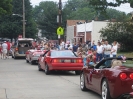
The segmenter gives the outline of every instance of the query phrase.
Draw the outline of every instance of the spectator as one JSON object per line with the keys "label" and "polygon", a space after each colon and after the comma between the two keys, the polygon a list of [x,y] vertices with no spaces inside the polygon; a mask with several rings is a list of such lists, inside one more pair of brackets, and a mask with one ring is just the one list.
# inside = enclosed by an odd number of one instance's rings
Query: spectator
{"label": "spectator", "polygon": [[115,41],[114,40],[113,45],[111,49],[111,55],[113,55],[113,57],[116,57],[117,53],[117,47],[118,49],[117,45],[117,41]]}
{"label": "spectator", "polygon": [[72,49],[74,51],[72,52],[77,52],[78,47],[75,42]]}
{"label": "spectator", "polygon": [[87,64],[86,65],[87,61],[87,55],[85,51],[83,51],[82,54],[83,61],[83,65],[86,66]]}
{"label": "spectator", "polygon": [[0,54],[2,60],[2,43],[0,43]]}
{"label": "spectator", "polygon": [[4,44],[3,42],[2,47],[3,59],[4,59],[8,58],[6,57],[7,53],[8,44],[7,46],[6,41],[4,41]]}
{"label": "spectator", "polygon": [[89,56],[90,59],[89,65],[90,63],[90,65],[94,65],[95,64],[93,58],[91,54],[90,57]]}
{"label": "spectator", "polygon": [[11,45],[9,41],[6,42],[7,46],[7,58],[9,58],[10,48],[11,50]]}
{"label": "spectator", "polygon": [[89,49],[87,53],[89,54],[87,55],[92,55],[93,54],[92,49]]}
{"label": "spectator", "polygon": [[60,50],[64,50],[65,46],[65,43],[62,39],[62,42],[60,44]]}
{"label": "spectator", "polygon": [[99,41],[96,49],[97,49],[96,52],[97,50],[96,61],[97,63],[102,60],[103,56],[103,51],[104,49],[100,42]]}
{"label": "spectator", "polygon": [[82,48],[83,47],[78,47],[77,54],[78,57],[82,57],[82,51],[83,53]]}
{"label": "spectator", "polygon": [[95,52],[97,48],[97,47],[93,41],[91,49],[92,47]]}
{"label": "spectator", "polygon": [[111,49],[111,45],[108,44],[108,41],[105,41],[104,50],[104,58],[109,58],[110,57]]}

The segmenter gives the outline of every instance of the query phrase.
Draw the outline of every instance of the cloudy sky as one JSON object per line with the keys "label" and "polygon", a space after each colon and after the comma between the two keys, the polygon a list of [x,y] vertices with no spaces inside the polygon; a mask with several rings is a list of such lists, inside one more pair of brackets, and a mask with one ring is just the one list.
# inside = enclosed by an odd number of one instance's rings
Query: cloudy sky
{"label": "cloudy sky", "polygon": [[[122,4],[120,7],[116,7],[115,9],[126,12],[127,13],[133,12],[133,8],[130,8],[130,6],[127,2],[126,4]],[[42,1],[52,1],[59,2],[59,0],[31,0],[31,2],[33,6],[37,5]],[[68,0],[62,0],[63,4],[64,3]],[[106,0],[109,1],[113,1],[111,0]]]}

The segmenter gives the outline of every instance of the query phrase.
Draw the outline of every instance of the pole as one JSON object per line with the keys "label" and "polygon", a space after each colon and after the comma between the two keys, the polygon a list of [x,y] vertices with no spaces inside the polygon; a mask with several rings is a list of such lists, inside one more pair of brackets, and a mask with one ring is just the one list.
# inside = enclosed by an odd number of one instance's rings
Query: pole
{"label": "pole", "polygon": [[24,0],[23,1],[23,38],[25,38],[25,4]]}
{"label": "pole", "polygon": [[[62,24],[61,20],[62,22],[62,2],[63,1],[59,0],[59,13],[58,11],[59,17],[59,27],[61,27],[61,22]],[[61,37],[62,36],[58,35],[59,43],[60,44]]]}
{"label": "pole", "polygon": [[85,33],[84,38],[84,42],[86,42],[86,21],[85,23]]}

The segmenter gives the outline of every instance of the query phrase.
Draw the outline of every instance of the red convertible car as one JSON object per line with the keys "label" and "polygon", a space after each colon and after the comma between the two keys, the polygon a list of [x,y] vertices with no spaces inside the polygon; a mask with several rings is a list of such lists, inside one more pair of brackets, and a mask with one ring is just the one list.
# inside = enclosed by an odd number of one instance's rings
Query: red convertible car
{"label": "red convertible car", "polygon": [[108,58],[100,61],[97,65],[93,66],[94,65],[89,65],[83,68],[80,75],[80,87],[82,91],[85,91],[87,89],[91,90],[101,95],[102,97],[102,99],[133,99],[132,97],[133,95],[133,58],[126,58],[125,62],[123,62],[122,58]]}
{"label": "red convertible car", "polygon": [[77,75],[81,73],[80,72],[83,66],[83,63],[82,58],[76,56],[76,54],[70,50],[63,50],[59,51],[55,50],[52,50],[48,51],[39,57],[38,64],[39,71],[44,70],[47,75],[48,73],[49,75],[50,71],[55,70],[59,71],[57,70],[71,71],[75,71],[75,72]]}
{"label": "red convertible car", "polygon": [[45,53],[45,50],[41,51],[43,50],[39,50],[31,49],[27,51],[26,54],[26,61],[27,63],[31,63],[32,65],[39,62],[38,61],[39,56]]}

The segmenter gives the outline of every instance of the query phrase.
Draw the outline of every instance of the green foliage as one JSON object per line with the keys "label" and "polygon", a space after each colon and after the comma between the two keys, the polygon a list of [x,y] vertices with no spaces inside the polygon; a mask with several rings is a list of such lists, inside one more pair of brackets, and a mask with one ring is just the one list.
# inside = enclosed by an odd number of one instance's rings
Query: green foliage
{"label": "green foliage", "polygon": [[104,38],[106,36],[109,42],[118,41],[121,45],[121,50],[128,51],[132,51],[133,49],[133,45],[132,47],[133,43],[133,38],[132,40],[133,36],[133,27],[132,29],[133,25],[133,22],[129,21],[130,22],[123,22],[109,23],[107,27],[102,29],[101,30],[100,32]]}
{"label": "green foliage", "polygon": [[95,7],[95,9],[102,12],[106,12],[107,7],[112,6],[110,7],[115,7],[119,6],[124,3],[130,3],[130,6],[133,7],[133,0],[114,0],[113,2],[113,0],[109,2],[106,2],[109,0],[86,0],[89,1],[90,4]]}
{"label": "green foliage", "polygon": [[6,14],[10,14],[12,11],[12,5],[11,4],[12,0],[0,0],[0,15]]}
{"label": "green foliage", "polygon": [[[85,0],[69,0],[65,6],[64,5],[63,12],[63,19],[65,20],[69,19],[78,20],[91,20],[96,18],[97,16],[98,20],[107,20],[116,19],[118,21],[122,21],[124,19],[126,20],[128,17],[125,13],[114,9],[109,8],[105,9],[104,10],[106,11],[102,11],[99,9],[96,10],[94,9],[95,7],[89,4],[90,3]],[[99,2],[98,0],[94,0],[93,2]],[[103,3],[106,1],[102,2]]]}
{"label": "green foliage", "polygon": [[[17,15],[2,15],[0,18],[0,36],[3,37],[12,38],[10,39],[15,38],[19,37],[18,36],[18,35],[22,35],[23,33],[23,29],[21,28],[23,28],[22,24],[23,24],[22,20],[23,20],[22,16],[23,12],[22,14],[23,10],[23,8],[22,4],[23,6],[22,0],[14,0],[12,1],[13,9],[12,13],[15,14],[19,14]],[[30,4],[29,0],[25,0],[25,10],[26,8],[25,12],[26,16],[25,14],[26,18],[26,29],[25,34],[26,32],[26,37],[34,38],[36,37],[37,29],[36,24],[33,19],[32,16],[32,6]],[[18,16],[19,15],[21,16]]]}
{"label": "green foliage", "polygon": [[68,0],[67,4],[64,6],[63,11],[63,19],[65,20],[69,19],[78,20],[92,20],[96,14],[96,12],[93,8],[93,7],[89,5],[89,3],[85,0]]}
{"label": "green foliage", "polygon": [[57,39],[57,36],[56,31],[58,27],[57,21],[58,7],[58,6],[55,2],[51,1],[45,1],[43,2],[42,2],[38,5],[40,6],[35,6],[35,8],[33,8],[33,12],[34,18],[36,21],[38,25],[38,28],[42,30],[42,35],[48,38],[49,39]]}
{"label": "green foliage", "polygon": [[[115,19],[120,22],[121,21],[129,19],[130,16],[128,15],[124,12],[119,11],[115,9],[109,8],[107,8],[106,11],[106,13],[102,14],[100,14],[98,18],[101,20],[108,20]],[[112,15],[112,13],[113,13],[113,14]]]}

